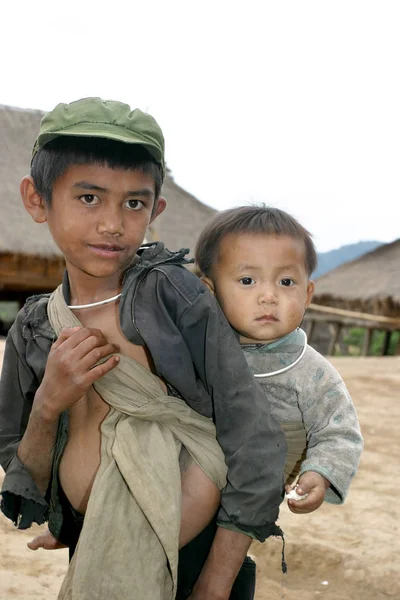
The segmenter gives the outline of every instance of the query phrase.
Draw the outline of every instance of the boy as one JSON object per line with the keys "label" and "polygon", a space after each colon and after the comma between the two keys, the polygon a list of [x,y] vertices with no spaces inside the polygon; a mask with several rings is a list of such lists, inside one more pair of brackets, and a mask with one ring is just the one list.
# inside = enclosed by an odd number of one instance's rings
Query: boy
{"label": "boy", "polygon": [[[196,262],[203,276],[203,280],[217,299],[231,325],[238,334],[244,355],[251,369],[267,396],[273,416],[281,423],[287,439],[288,449],[285,472],[290,511],[297,513],[306,513],[316,510],[324,500],[336,504],[344,503],[351,480],[356,472],[363,444],[355,409],[344,383],[332,364],[307,344],[306,335],[299,327],[314,292],[314,284],[309,278],[316,267],[317,257],[310,234],[292,216],[281,210],[268,207],[246,206],[219,213],[206,227],[200,236],[196,249]],[[297,487],[292,484],[299,475]]]}
{"label": "boy", "polygon": [[[159,243],[140,249],[148,226],[166,207],[160,192],[165,169],[163,134],[153,118],[122,103],[89,98],[57,107],[43,118],[33,153],[31,176],[21,180],[21,194],[26,208],[36,223],[46,222],[67,263],[63,285],[50,296],[31,297],[20,312],[8,336],[0,388],[0,460],[6,473],[2,491],[2,511],[23,529],[47,519],[54,538],[69,545],[73,558],[60,597],[99,598],[171,598],[175,597],[177,550],[206,526],[219,501],[218,487],[224,487],[225,467],[213,434],[212,416],[225,457],[228,483],[222,494],[217,533],[191,598],[227,599],[252,537],[263,539],[280,531],[275,524],[281,500],[285,440],[248,368],[233,334],[217,304],[198,279],[183,268],[185,252],[171,253]],[[180,531],[180,500],[179,461],[182,473],[182,526]],[[198,502],[199,485],[208,492]]]}

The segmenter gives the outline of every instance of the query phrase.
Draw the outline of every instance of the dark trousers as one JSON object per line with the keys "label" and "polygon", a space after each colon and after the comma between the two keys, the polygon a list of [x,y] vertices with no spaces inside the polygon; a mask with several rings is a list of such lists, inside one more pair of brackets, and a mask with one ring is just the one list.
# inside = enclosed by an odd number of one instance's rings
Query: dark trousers
{"label": "dark trousers", "polygon": [[[186,600],[199,576],[211,547],[217,527],[214,520],[193,540],[179,551],[178,582],[178,588],[176,600]],[[254,562],[250,557],[246,557],[233,586],[232,591],[230,596],[230,600],[253,600],[255,593],[256,571],[256,566]]]}

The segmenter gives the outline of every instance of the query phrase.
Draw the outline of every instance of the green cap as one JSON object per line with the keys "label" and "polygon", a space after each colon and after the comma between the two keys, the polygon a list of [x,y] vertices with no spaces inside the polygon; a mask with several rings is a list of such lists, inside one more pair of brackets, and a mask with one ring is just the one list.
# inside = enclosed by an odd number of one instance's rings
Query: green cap
{"label": "green cap", "polygon": [[60,103],[50,112],[45,115],[41,122],[39,134],[34,145],[32,157],[36,154],[39,149],[52,140],[60,136],[99,137],[130,144],[139,144],[147,149],[161,167],[163,174],[165,173],[164,152],[164,137],[161,129],[153,117],[139,109],[131,110],[129,105],[116,101],[105,101],[100,98],[93,97],[78,100],[68,104]]}

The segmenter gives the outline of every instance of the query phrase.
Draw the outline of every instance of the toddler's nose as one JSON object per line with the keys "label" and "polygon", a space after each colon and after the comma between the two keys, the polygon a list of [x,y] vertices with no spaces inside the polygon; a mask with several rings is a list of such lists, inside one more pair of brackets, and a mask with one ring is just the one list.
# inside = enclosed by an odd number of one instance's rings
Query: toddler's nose
{"label": "toddler's nose", "polygon": [[264,286],[259,296],[259,303],[262,304],[262,303],[269,304],[276,304],[278,300],[277,299],[277,295],[275,290],[274,287],[270,286]]}

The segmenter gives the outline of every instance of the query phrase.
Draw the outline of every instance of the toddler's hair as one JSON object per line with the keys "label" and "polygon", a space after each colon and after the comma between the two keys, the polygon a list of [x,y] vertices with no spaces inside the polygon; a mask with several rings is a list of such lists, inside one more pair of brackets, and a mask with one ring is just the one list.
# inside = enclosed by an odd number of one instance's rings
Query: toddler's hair
{"label": "toddler's hair", "polygon": [[229,234],[260,234],[281,236],[287,236],[303,241],[305,246],[305,265],[309,277],[317,267],[317,256],[311,234],[293,217],[285,211],[264,205],[260,206],[248,205],[219,212],[201,233],[196,246],[195,255],[196,264],[204,275],[211,278],[213,267],[218,259],[219,247],[222,239]]}

